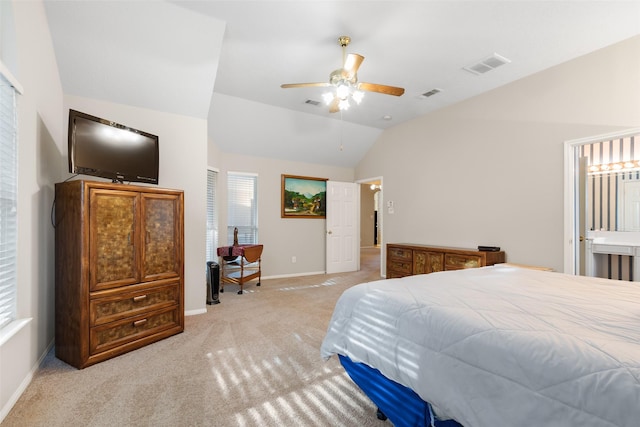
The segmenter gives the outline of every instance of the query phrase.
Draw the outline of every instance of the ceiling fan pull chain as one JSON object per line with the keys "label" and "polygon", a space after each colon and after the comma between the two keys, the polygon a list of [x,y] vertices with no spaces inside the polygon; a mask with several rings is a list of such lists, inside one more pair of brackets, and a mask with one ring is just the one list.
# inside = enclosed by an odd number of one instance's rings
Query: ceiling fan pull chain
{"label": "ceiling fan pull chain", "polygon": [[339,151],[343,151],[343,113],[341,109],[340,111],[340,144]]}

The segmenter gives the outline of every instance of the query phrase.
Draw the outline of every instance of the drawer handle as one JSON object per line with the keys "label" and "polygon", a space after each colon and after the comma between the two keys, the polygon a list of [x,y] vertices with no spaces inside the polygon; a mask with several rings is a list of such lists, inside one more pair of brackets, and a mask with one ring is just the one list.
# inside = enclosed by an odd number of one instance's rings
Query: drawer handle
{"label": "drawer handle", "polygon": [[143,319],[133,322],[133,326],[136,327],[138,327],[144,325],[146,322],[147,324],[147,318]]}
{"label": "drawer handle", "polygon": [[145,300],[147,297],[146,293],[145,295],[141,295],[133,297],[133,301],[135,302],[139,302]]}

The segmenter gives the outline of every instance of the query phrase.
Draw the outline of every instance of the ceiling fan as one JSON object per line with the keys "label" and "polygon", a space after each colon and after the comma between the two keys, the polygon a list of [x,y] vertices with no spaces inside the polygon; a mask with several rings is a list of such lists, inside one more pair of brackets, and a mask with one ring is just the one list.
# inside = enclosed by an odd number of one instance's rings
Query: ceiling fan
{"label": "ceiling fan", "polygon": [[342,68],[335,70],[329,74],[329,82],[309,83],[302,83],[282,84],[281,88],[318,87],[333,87],[336,91],[324,95],[325,100],[329,106],[329,111],[332,113],[349,108],[349,98],[353,99],[356,103],[360,103],[363,95],[363,91],[376,92],[389,95],[400,96],[404,93],[404,88],[364,82],[358,82],[357,76],[357,72],[364,58],[362,55],[352,53],[346,54],[346,48],[349,44],[351,40],[349,36],[342,36],[338,38],[338,43],[342,46],[343,54]]}

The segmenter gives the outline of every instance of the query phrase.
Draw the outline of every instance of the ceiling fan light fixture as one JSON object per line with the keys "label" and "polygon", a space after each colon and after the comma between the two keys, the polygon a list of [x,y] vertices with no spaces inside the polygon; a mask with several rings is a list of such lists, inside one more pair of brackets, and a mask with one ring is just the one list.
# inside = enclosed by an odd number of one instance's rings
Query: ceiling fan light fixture
{"label": "ceiling fan light fixture", "polygon": [[357,103],[355,104],[360,104],[364,96],[364,92],[363,91],[355,90],[354,92],[353,90],[352,96],[353,100]]}
{"label": "ceiling fan light fixture", "polygon": [[348,85],[346,84],[339,84],[336,88],[336,95],[342,100],[346,100],[348,97],[350,93],[350,89]]}
{"label": "ceiling fan light fixture", "polygon": [[344,111],[348,110],[350,106],[348,99],[344,98],[346,99],[341,99],[338,105],[339,110]]}
{"label": "ceiling fan light fixture", "polygon": [[323,99],[326,104],[326,105],[330,105],[332,102],[334,98],[334,94],[329,92],[327,92],[322,95],[322,97]]}

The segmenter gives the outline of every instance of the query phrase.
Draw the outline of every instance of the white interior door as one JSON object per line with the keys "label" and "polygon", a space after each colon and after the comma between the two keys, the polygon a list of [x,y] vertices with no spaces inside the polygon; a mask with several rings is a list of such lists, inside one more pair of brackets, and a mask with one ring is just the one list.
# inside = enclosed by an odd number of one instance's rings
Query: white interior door
{"label": "white interior door", "polygon": [[359,184],[343,182],[327,181],[326,230],[326,274],[354,271],[358,271],[359,266],[359,218],[360,188]]}
{"label": "white interior door", "polygon": [[624,231],[640,231],[640,181],[630,181],[624,183],[623,191],[624,193],[624,207],[623,211],[624,217]]}

